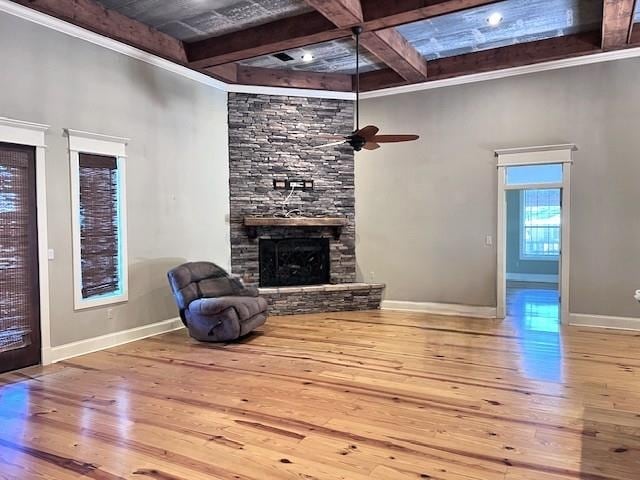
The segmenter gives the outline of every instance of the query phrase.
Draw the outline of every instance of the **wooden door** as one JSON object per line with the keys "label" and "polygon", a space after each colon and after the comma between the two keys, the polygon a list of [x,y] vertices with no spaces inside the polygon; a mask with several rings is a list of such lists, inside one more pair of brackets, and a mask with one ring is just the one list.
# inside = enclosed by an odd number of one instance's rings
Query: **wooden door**
{"label": "wooden door", "polygon": [[0,372],[13,370],[40,363],[41,355],[39,293],[38,262],[38,246],[35,167],[35,148],[19,145],[0,143]]}

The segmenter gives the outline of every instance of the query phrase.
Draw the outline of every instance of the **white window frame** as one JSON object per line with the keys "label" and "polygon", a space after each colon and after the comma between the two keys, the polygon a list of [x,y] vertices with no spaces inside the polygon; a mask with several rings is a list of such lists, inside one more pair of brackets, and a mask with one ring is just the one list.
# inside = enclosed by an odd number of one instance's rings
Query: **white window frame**
{"label": "white window frame", "polygon": [[[530,189],[528,188],[520,190],[520,214],[519,231],[520,229],[519,256],[520,260],[529,261],[557,261],[559,258],[559,254],[549,255],[528,255],[525,251],[525,227],[524,223],[525,219],[525,196],[527,191],[548,190],[559,190],[556,188],[542,188]],[[560,194],[562,194],[562,190],[560,188]],[[557,228],[561,229],[561,225]]]}
{"label": "white window frame", "polygon": [[41,124],[12,119],[0,116],[0,142],[31,146],[35,148],[37,212],[39,284],[41,345],[41,364],[47,365],[52,363],[51,347],[49,275],[48,268],[48,243],[46,177],[46,150],[45,135],[50,126]]}
{"label": "white window frame", "polygon": [[[66,129],[69,142],[71,187],[74,287],[74,305],[76,310],[99,307],[128,301],[128,266],[127,243],[126,178],[126,149],[129,139],[75,130]],[[118,218],[119,228],[118,232],[120,292],[116,294],[108,294],[85,299],[82,295],[81,244],[80,207],[80,153],[112,156],[117,158],[118,186]]]}

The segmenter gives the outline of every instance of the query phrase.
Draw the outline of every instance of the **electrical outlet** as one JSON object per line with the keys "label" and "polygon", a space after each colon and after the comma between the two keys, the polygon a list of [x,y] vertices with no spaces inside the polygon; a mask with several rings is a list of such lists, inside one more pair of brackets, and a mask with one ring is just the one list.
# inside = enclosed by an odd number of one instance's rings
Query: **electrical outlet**
{"label": "electrical outlet", "polygon": [[370,271],[369,274],[370,282],[374,282],[375,280],[375,273],[374,271]]}
{"label": "electrical outlet", "polygon": [[491,235],[487,235],[485,239],[485,245],[488,246],[492,246],[493,244],[493,239]]}
{"label": "electrical outlet", "polygon": [[109,320],[113,319],[113,310],[114,309],[110,308],[108,309],[107,310],[107,319]]}
{"label": "electrical outlet", "polygon": [[292,189],[300,191],[314,190],[314,181],[310,179],[305,179],[301,180],[297,179],[273,179],[273,185],[275,190],[290,190]]}

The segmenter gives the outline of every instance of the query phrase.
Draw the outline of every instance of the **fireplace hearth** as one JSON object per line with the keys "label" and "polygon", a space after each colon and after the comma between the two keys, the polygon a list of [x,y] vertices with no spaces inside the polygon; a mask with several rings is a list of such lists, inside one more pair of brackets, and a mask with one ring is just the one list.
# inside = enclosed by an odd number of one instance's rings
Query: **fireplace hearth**
{"label": "fireplace hearth", "polygon": [[268,239],[260,238],[259,243],[259,283],[261,287],[271,287],[314,285],[330,283],[330,247],[328,238],[296,238]]}

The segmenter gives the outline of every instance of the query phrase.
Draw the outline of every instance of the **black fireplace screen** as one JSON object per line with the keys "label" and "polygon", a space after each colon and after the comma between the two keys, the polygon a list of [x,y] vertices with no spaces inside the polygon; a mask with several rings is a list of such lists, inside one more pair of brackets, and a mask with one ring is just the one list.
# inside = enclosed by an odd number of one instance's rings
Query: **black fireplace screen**
{"label": "black fireplace screen", "polygon": [[330,277],[330,254],[328,238],[306,238],[302,239],[260,239],[259,246],[260,287],[268,287],[309,285],[329,283]]}

